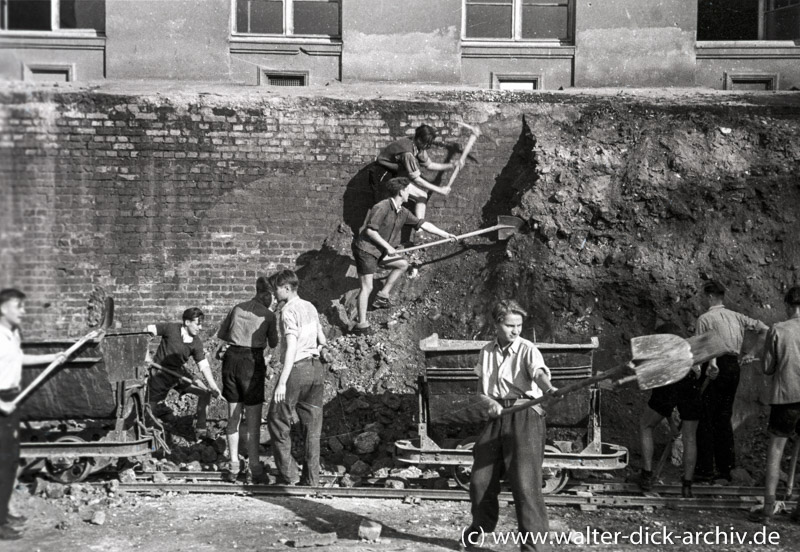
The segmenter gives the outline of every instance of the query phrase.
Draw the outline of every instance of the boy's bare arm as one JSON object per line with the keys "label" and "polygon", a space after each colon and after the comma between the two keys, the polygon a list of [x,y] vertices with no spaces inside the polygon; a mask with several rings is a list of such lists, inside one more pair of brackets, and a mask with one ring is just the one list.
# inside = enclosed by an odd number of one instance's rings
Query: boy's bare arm
{"label": "boy's bare arm", "polygon": [[441,229],[429,222],[424,222],[420,228],[425,231],[441,237],[447,239],[455,241],[457,236]]}
{"label": "boy's bare arm", "polygon": [[452,187],[446,186],[438,186],[431,183],[427,181],[420,176],[418,176],[413,179],[414,183],[421,188],[446,196],[450,193]]}
{"label": "boy's bare arm", "polygon": [[396,250],[375,230],[371,228],[366,228],[366,234],[373,242],[384,250],[387,255],[392,256],[396,254]]}
{"label": "boy's bare arm", "polygon": [[557,389],[551,382],[550,377],[547,371],[542,369],[538,369],[534,377],[534,381],[541,390],[546,394],[553,394]]}

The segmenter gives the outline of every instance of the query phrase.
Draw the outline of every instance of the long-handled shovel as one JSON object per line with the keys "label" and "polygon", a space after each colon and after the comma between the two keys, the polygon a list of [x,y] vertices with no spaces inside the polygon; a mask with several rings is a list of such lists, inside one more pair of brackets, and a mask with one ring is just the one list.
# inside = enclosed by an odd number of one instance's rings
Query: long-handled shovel
{"label": "long-handled shovel", "polygon": [[148,365],[165,373],[173,376],[184,382],[192,385],[204,391],[216,396],[216,394],[212,391],[198,378],[193,379],[185,376],[176,371],[164,367],[157,363],[148,360]]}
{"label": "long-handled shovel", "polygon": [[48,378],[49,375],[60,366],[73,354],[89,341],[98,338],[102,340],[108,329],[112,326],[114,317],[114,302],[112,297],[106,297],[104,305],[103,317],[98,327],[84,336],[66,350],[60,357],[49,364],[23,391],[7,404],[6,409],[10,408],[9,413],[15,409]]}
{"label": "long-handled shovel", "polygon": [[[486,228],[455,236],[456,241],[460,241],[467,238],[488,233],[494,231],[498,231],[498,240],[505,240],[517,233],[524,223],[523,219],[513,216],[499,215],[496,225]],[[432,242],[396,250],[397,253],[405,253],[411,251],[427,248],[453,241],[449,239],[441,239]]]}
{"label": "long-handled shovel", "polygon": [[[460,157],[466,160],[479,136],[482,134],[479,128],[474,126],[468,125],[464,123],[458,123],[459,125],[468,129],[471,133],[467,143]],[[447,184],[447,188],[451,187],[459,173],[461,165],[458,165],[453,171]]]}

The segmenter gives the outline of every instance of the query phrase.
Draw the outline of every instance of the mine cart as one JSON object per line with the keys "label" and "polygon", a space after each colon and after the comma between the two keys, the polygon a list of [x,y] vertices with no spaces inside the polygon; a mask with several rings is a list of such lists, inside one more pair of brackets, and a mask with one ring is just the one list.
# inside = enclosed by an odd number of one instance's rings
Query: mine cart
{"label": "mine cart", "polygon": [[[478,378],[473,370],[477,362],[479,352],[488,342],[438,339],[438,335],[434,334],[419,343],[425,355],[425,367],[418,380],[418,407],[419,411],[418,438],[396,441],[395,453],[398,460],[404,463],[431,466],[449,466],[456,481],[461,487],[468,488],[472,462],[472,447],[477,436],[455,439],[445,436],[454,428],[438,427],[437,420],[447,418],[449,413],[468,410],[478,392]],[[624,446],[602,443],[600,423],[600,389],[594,386],[566,395],[562,400],[546,404],[548,436],[544,458],[543,493],[556,493],[567,484],[571,470],[616,470],[627,466],[628,451]],[[590,343],[574,344],[536,343],[552,373],[552,382],[558,387],[592,376],[592,355],[598,347],[598,339],[593,337]]]}
{"label": "mine cart", "polygon": [[[53,479],[66,483],[81,481],[88,475],[106,467],[118,458],[150,454],[163,440],[161,429],[150,420],[145,423],[145,386],[146,370],[144,361],[150,336],[147,332],[124,335],[108,335],[101,341],[90,341],[49,377],[43,385],[23,402],[21,408],[21,456],[24,468],[32,470],[44,467]],[[23,342],[23,350],[30,354],[46,354],[62,351],[73,343],[66,341]],[[42,370],[42,366],[25,366],[23,370],[23,387],[35,379]]]}

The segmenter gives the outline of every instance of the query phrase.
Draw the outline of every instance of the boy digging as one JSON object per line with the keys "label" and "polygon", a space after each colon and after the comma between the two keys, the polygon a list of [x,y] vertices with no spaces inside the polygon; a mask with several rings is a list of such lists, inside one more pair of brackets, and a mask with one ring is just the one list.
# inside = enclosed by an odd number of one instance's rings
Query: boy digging
{"label": "boy digging", "polygon": [[399,244],[403,225],[410,225],[443,238],[455,240],[455,236],[416,216],[402,205],[408,200],[411,186],[408,178],[398,177],[387,182],[386,187],[391,197],[380,202],[371,208],[358,235],[354,238],[352,249],[360,282],[360,291],[358,297],[358,321],[352,330],[353,335],[369,335],[374,332],[367,321],[367,309],[370,295],[372,291],[374,275],[379,267],[391,270],[382,289],[377,295],[373,303],[373,308],[387,308],[391,306],[390,294],[393,287],[399,278],[409,267],[408,261],[398,256],[393,244]]}

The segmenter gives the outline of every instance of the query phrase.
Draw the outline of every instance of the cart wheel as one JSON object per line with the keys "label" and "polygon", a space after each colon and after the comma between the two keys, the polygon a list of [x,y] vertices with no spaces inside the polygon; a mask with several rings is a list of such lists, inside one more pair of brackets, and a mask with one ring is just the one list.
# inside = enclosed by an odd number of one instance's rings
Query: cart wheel
{"label": "cart wheel", "polygon": [[[569,470],[565,469],[543,468],[542,488],[542,494],[556,494],[565,486],[569,479]],[[552,445],[545,445],[545,453],[560,453],[561,451],[556,447]]]}
{"label": "cart wheel", "polygon": [[[472,468],[471,464],[469,465],[453,466],[451,469],[452,476],[458,486],[465,490],[469,491],[470,480]],[[461,441],[457,446],[456,449],[472,451],[478,436],[470,436]]]}
{"label": "cart wheel", "polygon": [[[55,481],[64,484],[74,483],[82,481],[87,477],[91,469],[91,459],[83,457],[79,458],[53,457],[45,459],[45,469],[49,476]],[[82,438],[75,436],[64,436],[57,439],[56,442],[85,442]]]}

